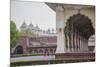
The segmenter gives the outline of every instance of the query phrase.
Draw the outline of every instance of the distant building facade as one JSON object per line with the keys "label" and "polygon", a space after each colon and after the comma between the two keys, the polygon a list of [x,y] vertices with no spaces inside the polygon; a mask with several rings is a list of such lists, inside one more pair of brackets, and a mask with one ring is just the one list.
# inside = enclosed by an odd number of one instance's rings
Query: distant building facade
{"label": "distant building facade", "polygon": [[32,22],[28,25],[24,22],[26,21],[24,21],[20,28],[21,31],[25,31],[28,30],[38,35],[39,36],[44,36],[48,35],[46,36],[52,35],[50,36],[56,35],[55,30],[53,29],[49,30],[51,29],[45,30],[40,29],[38,25],[34,26],[32,23]]}
{"label": "distant building facade", "polygon": [[33,37],[21,36],[18,43],[14,52],[16,54],[29,54],[38,53],[42,54],[51,55],[55,54],[56,49],[57,45],[57,37],[55,36],[45,36],[37,37]]}
{"label": "distant building facade", "polygon": [[34,36],[30,36],[32,37],[28,36],[26,36],[28,35],[23,33],[20,37],[16,47],[14,51],[15,54],[29,54],[38,53],[42,54],[51,55],[55,54],[56,49],[57,45],[57,37],[56,32],[55,34],[53,29],[52,31],[49,29],[46,31],[40,29],[38,25],[37,26],[33,26],[33,24],[32,23],[28,25],[24,22],[21,26],[20,29],[22,31],[27,31],[27,30],[32,32],[39,35]]}

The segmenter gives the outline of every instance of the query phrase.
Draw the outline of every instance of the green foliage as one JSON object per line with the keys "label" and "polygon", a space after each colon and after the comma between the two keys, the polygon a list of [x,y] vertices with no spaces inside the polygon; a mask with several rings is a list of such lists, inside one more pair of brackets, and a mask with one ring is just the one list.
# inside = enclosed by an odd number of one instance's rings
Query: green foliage
{"label": "green foliage", "polygon": [[44,56],[46,54],[40,53],[36,53],[32,54],[16,54],[16,57],[20,57],[23,56],[21,57],[28,56]]}
{"label": "green foliage", "polygon": [[16,25],[14,21],[10,21],[10,42],[11,48],[15,47],[19,37],[19,33],[16,27]]}

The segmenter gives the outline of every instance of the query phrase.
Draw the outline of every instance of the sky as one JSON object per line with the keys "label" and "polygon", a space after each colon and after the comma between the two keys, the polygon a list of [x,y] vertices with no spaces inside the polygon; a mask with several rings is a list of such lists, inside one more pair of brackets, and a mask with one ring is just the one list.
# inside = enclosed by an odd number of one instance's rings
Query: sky
{"label": "sky", "polygon": [[33,2],[27,1],[13,1],[11,0],[11,8],[10,6],[11,12],[11,13],[10,17],[11,15],[10,19],[14,21],[15,21],[16,24],[18,29],[20,29],[20,26],[23,24],[24,20],[26,24],[29,25],[31,22],[34,26],[38,25],[41,29],[45,30],[49,29],[47,28],[53,29],[51,28],[56,29],[56,13],[49,7],[44,3],[40,2],[35,2],[31,1]]}

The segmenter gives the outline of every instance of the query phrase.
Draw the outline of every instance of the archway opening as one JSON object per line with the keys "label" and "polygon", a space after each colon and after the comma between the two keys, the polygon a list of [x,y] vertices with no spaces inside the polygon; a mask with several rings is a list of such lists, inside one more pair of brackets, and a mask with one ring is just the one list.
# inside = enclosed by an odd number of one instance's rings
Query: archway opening
{"label": "archway opening", "polygon": [[67,20],[66,25],[64,29],[65,36],[66,48],[71,51],[87,51],[88,49],[88,40],[91,35],[95,34],[95,31],[92,25],[92,23],[90,19],[86,16],[83,15],[79,13],[77,14],[76,14],[72,16]]}
{"label": "archway opening", "polygon": [[23,54],[23,47],[21,46],[17,46],[15,50],[15,53],[18,54]]}

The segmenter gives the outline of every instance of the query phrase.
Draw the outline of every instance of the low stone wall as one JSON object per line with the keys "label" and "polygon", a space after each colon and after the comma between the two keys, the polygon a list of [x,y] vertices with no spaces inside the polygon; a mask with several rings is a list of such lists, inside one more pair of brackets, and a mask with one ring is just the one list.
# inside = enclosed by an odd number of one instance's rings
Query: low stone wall
{"label": "low stone wall", "polygon": [[86,60],[90,59],[95,60],[95,53],[61,53],[63,54],[59,53],[61,54],[55,54],[56,59],[64,59],[69,60],[67,59],[72,60],[76,59],[81,60]]}

